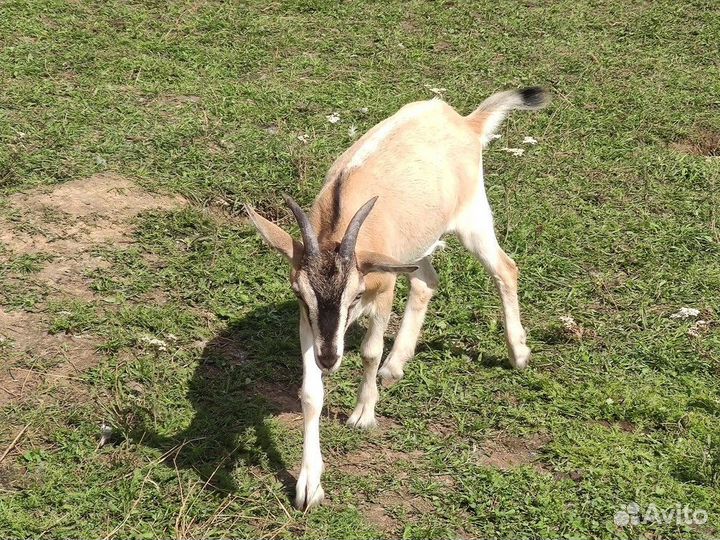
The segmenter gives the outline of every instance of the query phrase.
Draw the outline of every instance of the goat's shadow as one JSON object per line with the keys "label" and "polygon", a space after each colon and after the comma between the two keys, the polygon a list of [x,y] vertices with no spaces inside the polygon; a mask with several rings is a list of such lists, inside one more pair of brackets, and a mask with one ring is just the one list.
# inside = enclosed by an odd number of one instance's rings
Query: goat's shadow
{"label": "goat's shadow", "polygon": [[[128,426],[129,435],[135,442],[162,450],[168,466],[195,470],[207,487],[224,492],[234,492],[237,487],[232,475],[239,465],[249,466],[258,465],[270,468],[285,488],[289,497],[293,496],[295,479],[288,469],[277,446],[268,418],[284,413],[302,414],[298,392],[302,377],[298,331],[298,306],[294,301],[259,307],[241,318],[230,322],[226,328],[206,344],[188,386],[187,397],[194,410],[194,416],[186,428],[170,436],[160,434],[155,430],[152,412],[138,406],[132,406],[132,425]],[[363,329],[354,324],[345,337],[349,350],[357,349]],[[424,344],[428,349],[443,349],[448,345],[436,340]],[[501,365],[500,359],[491,357],[483,360],[487,366]]]}
{"label": "goat's shadow", "polygon": [[297,391],[302,375],[297,328],[297,303],[285,302],[256,309],[246,316],[230,323],[228,327],[205,345],[199,362],[188,386],[187,397],[194,409],[194,417],[187,428],[171,436],[159,435],[151,426],[150,421],[142,421],[131,429],[131,438],[165,452],[168,466],[195,470],[210,488],[225,491],[236,491],[233,472],[239,463],[249,466],[262,464],[270,467],[291,496],[295,480],[289,472],[277,447],[267,418],[285,412],[301,412]]}

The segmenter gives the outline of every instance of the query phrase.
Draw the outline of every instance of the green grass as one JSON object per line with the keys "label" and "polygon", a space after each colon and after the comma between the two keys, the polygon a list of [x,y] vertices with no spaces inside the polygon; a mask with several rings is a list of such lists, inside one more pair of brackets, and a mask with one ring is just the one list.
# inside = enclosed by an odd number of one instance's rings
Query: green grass
{"label": "green grass", "polygon": [[[22,229],[23,220],[2,199],[12,194],[112,170],[151,189],[183,194],[191,205],[173,212],[149,212],[137,218],[136,244],[102,248],[109,268],[87,272],[94,296],[80,299],[57,297],[30,279],[55,260],[46,254],[18,255],[0,247],[0,307],[42,313],[50,333],[97,338],[102,361],[67,388],[9,403],[0,410],[0,452],[24,425],[31,427],[0,466],[0,537],[154,538],[181,537],[359,538],[716,537],[720,532],[720,159],[684,153],[672,145],[720,131],[720,69],[717,62],[720,22],[714,2],[469,2],[334,2],[316,0],[261,3],[5,1],[0,10],[0,215]],[[326,505],[305,515],[292,509],[290,497],[301,454],[301,426],[291,413],[301,372],[294,305],[283,260],[268,250],[240,216],[245,201],[289,224],[279,193],[287,191],[309,206],[332,159],[351,144],[350,125],[363,132],[410,100],[430,98],[428,87],[445,87],[444,98],[465,114],[495,90],[539,83],[556,95],[552,107],[539,114],[516,113],[502,128],[503,138],[486,151],[486,179],[500,241],[521,267],[521,305],[534,357],[527,372],[508,371],[497,296],[486,273],[454,240],[435,259],[442,286],[432,303],[417,354],[399,385],[381,392],[379,430],[367,433],[347,429],[340,420],[352,410],[361,364],[354,346],[341,372],[330,379],[321,438],[326,460]],[[649,524],[617,528],[612,517],[632,501],[668,510],[679,504],[708,512],[705,525]],[[483,450],[509,440],[541,441],[534,460],[500,468],[482,459]],[[682,306],[696,307],[711,324],[698,338],[687,334],[692,324],[668,317]],[[499,150],[503,146],[520,146],[525,134],[540,140],[519,159]],[[585,331],[580,338],[565,331],[559,317],[570,314]],[[97,448],[102,422],[114,427],[112,443]],[[402,283],[396,312],[400,314],[406,286]],[[334,126],[325,117],[335,111],[342,117]]]}

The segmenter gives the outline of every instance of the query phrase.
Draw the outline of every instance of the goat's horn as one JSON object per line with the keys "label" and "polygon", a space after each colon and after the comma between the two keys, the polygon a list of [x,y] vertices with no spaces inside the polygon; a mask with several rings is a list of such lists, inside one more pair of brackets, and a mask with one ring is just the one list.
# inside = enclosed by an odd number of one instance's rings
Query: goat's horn
{"label": "goat's horn", "polygon": [[319,252],[319,248],[317,236],[310,221],[305,213],[292,197],[286,194],[283,194],[283,198],[295,217],[301,230],[306,255],[311,256],[317,255]]}
{"label": "goat's horn", "polygon": [[359,232],[363,223],[373,208],[379,196],[375,196],[364,204],[354,215],[347,228],[339,249],[339,254],[345,258],[351,258],[354,253]]}

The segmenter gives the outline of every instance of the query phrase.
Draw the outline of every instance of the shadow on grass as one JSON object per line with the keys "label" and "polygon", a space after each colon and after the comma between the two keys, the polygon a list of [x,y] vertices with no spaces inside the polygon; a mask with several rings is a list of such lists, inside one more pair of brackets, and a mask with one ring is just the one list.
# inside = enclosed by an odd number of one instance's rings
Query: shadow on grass
{"label": "shadow on grass", "polygon": [[[206,484],[207,488],[232,493],[238,489],[233,476],[238,467],[260,466],[271,469],[285,488],[289,498],[293,499],[296,479],[289,471],[276,444],[277,433],[273,433],[267,419],[285,413],[302,414],[298,391],[303,378],[298,333],[298,308],[295,302],[288,302],[264,306],[235,321],[206,344],[188,387],[187,399],[194,409],[193,419],[187,428],[171,436],[160,435],[155,431],[151,412],[140,407],[134,408],[132,416],[135,420],[129,430],[131,438],[136,442],[163,451],[167,466],[194,470]],[[357,350],[364,332],[363,326],[353,325],[346,335],[347,352]],[[508,367],[507,360],[481,354],[483,365]],[[442,340],[433,340],[420,345],[430,349],[448,348]],[[335,420],[345,423],[347,415],[335,412]],[[391,347],[394,336],[387,336],[386,353]],[[298,437],[302,435],[302,422],[297,422]],[[458,349],[458,353],[467,353],[466,349]]]}
{"label": "shadow on grass", "polygon": [[186,429],[168,438],[155,433],[149,420],[141,427],[130,430],[135,441],[167,452],[166,463],[170,466],[195,470],[211,489],[229,492],[237,490],[232,474],[239,465],[250,466],[258,465],[269,466],[284,485],[289,496],[293,496],[295,479],[289,472],[274,442],[274,436],[267,421],[268,417],[288,412],[300,413],[301,409],[297,393],[302,375],[297,328],[297,304],[292,301],[258,308],[245,317],[229,324],[227,328],[208,342],[189,385],[188,398],[195,410],[195,415]]}

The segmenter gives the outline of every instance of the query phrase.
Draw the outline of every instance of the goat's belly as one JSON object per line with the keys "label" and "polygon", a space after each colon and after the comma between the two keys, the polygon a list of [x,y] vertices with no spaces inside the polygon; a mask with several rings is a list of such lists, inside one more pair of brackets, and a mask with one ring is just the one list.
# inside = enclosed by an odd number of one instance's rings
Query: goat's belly
{"label": "goat's belly", "polygon": [[401,250],[401,253],[396,253],[394,256],[397,260],[403,263],[413,263],[415,262],[431,256],[439,249],[443,249],[446,245],[444,241],[438,239],[438,240],[425,245],[421,245],[414,249],[410,248],[410,246],[405,246],[409,249]]}

